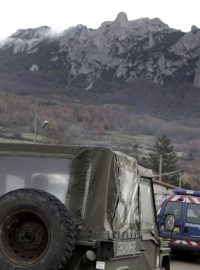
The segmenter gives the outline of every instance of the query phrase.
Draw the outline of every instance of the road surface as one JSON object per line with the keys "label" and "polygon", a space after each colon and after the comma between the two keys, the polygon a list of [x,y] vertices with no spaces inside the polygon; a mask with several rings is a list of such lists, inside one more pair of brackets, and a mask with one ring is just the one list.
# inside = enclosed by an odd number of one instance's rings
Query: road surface
{"label": "road surface", "polygon": [[200,254],[198,255],[193,255],[183,254],[172,258],[171,263],[171,270],[200,270]]}

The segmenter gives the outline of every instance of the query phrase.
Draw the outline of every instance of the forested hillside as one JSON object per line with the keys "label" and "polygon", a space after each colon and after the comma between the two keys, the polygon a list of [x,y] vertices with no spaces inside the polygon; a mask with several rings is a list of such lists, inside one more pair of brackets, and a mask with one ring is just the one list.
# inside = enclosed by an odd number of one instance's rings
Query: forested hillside
{"label": "forested hillside", "polygon": [[[196,127],[199,119],[191,118],[177,117],[173,121],[169,118],[156,115],[156,113],[152,113],[148,114],[139,112],[131,105],[115,103],[104,103],[100,102],[95,104],[86,100],[77,100],[64,96],[56,96],[43,97],[23,96],[1,93],[0,98],[0,135],[2,141],[13,139],[33,142],[34,138],[34,129],[36,102],[38,100],[37,114],[38,120],[38,134],[37,138],[39,142],[70,144],[77,144],[107,146],[115,149],[124,151],[129,154],[138,157],[141,164],[146,164],[153,147],[157,136],[161,134],[167,134],[175,146],[178,156],[180,167],[186,172],[183,178],[192,180],[192,186],[198,182],[200,153],[200,128]],[[44,129],[40,125],[46,120],[50,123]]]}

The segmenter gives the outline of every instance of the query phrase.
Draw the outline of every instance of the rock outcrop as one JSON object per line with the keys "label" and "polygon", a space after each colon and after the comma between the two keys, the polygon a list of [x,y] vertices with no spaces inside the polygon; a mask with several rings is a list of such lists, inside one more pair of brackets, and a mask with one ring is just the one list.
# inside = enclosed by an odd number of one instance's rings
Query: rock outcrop
{"label": "rock outcrop", "polygon": [[[186,33],[171,28],[159,19],[142,18],[137,20],[129,21],[125,13],[121,12],[113,22],[109,21],[103,23],[99,28],[94,30],[82,25],[70,28],[59,34],[55,34],[49,27],[42,27],[35,29],[19,30],[0,45],[0,58],[3,59],[5,55],[12,55],[12,62],[16,62],[13,68],[16,67],[19,60],[19,54],[23,59],[24,63],[22,69],[31,70],[32,65],[37,65],[39,72],[49,72],[58,74],[62,74],[68,84],[79,82],[84,89],[91,90],[101,84],[102,82],[120,80],[126,82],[138,79],[147,79],[162,85],[186,82],[193,83],[196,87],[200,87],[200,66],[199,62],[200,50],[200,31],[198,27],[192,25],[191,32]],[[0,71],[3,69],[0,62]]]}

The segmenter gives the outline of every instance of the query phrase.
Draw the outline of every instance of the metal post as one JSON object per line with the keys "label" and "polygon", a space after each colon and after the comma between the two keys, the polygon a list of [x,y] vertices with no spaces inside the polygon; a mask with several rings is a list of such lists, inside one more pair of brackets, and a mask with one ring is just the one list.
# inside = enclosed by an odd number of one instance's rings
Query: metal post
{"label": "metal post", "polygon": [[162,154],[160,154],[159,159],[159,181],[162,182]]}
{"label": "metal post", "polygon": [[181,177],[179,175],[179,188],[183,187],[182,186]]}
{"label": "metal post", "polygon": [[35,108],[34,123],[34,143],[38,142],[37,141],[38,126],[38,99],[36,99]]}

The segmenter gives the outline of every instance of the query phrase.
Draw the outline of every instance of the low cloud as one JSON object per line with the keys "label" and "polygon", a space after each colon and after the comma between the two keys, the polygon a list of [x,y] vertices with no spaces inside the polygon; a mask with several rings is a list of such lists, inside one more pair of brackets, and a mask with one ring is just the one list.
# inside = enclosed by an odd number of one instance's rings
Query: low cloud
{"label": "low cloud", "polygon": [[42,40],[47,39],[48,39],[52,40],[57,38],[61,35],[63,31],[56,30],[50,29],[52,28],[45,26],[43,26],[38,28],[24,29],[17,30],[15,33],[7,38],[0,41],[0,49],[4,49],[8,48],[12,46],[13,48],[13,53],[16,53],[26,51],[30,53],[33,51],[34,53],[34,49]]}

